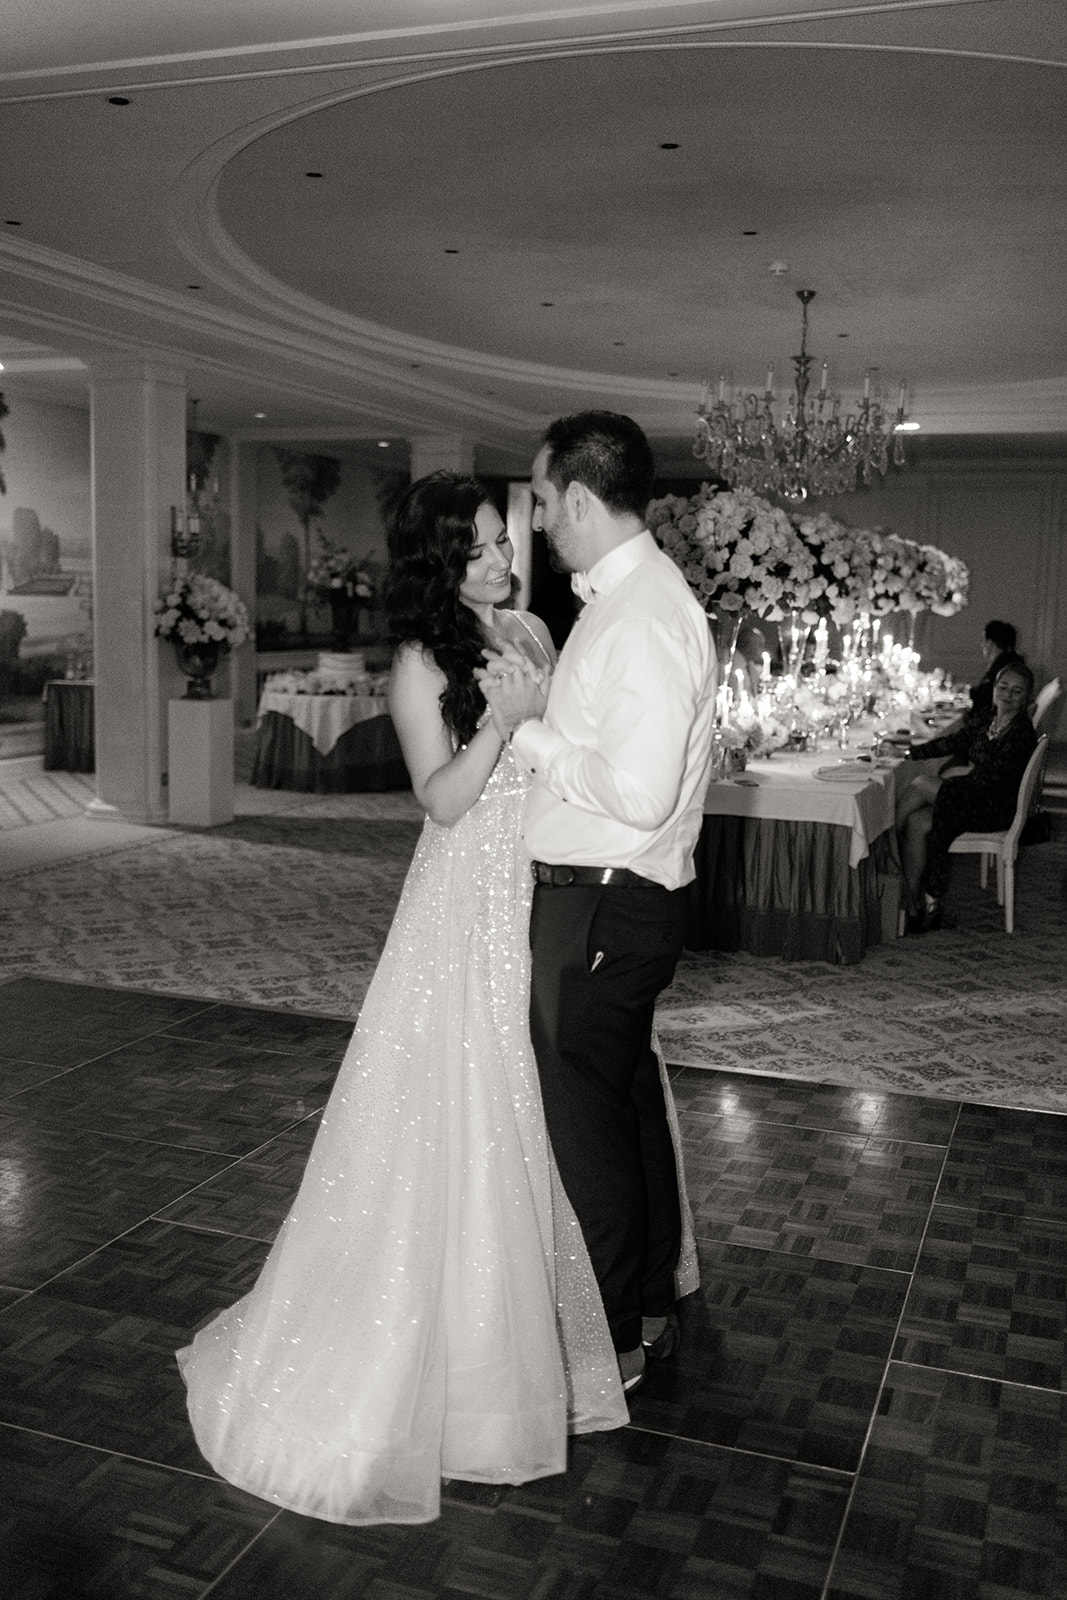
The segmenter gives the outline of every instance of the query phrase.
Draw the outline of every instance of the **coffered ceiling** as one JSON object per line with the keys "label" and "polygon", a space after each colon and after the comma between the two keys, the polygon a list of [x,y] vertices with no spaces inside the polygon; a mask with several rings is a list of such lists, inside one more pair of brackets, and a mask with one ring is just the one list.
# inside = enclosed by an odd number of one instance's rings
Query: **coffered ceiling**
{"label": "coffered ceiling", "polygon": [[0,94],[0,382],[7,392],[86,404],[91,366],[111,356],[145,355],[185,371],[202,426],[249,436],[395,438],[447,432],[472,440],[481,471],[523,469],[538,431],[556,413],[597,404],[631,412],[667,454],[684,454],[701,378],[762,390],[768,366],[784,389],[800,339],[799,288],[812,287],[810,349],[851,404],[870,366],[893,397],[906,378],[909,415],[926,434],[1067,433],[1067,313],[1063,294],[1067,173],[1067,8],[1057,0],[824,0],[639,0],[537,6],[506,0],[164,0],[134,8],[125,0],[22,0],[6,10]]}

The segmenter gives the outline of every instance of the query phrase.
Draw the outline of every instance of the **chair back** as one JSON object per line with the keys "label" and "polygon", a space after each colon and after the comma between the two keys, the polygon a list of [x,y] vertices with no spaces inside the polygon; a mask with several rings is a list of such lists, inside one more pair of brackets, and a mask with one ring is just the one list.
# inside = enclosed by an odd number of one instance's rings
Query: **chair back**
{"label": "chair back", "polygon": [[1015,844],[1029,814],[1039,802],[1048,752],[1049,740],[1047,735],[1041,735],[1024,771],[1019,788],[1016,811],[1005,838],[1005,849],[1014,851]]}
{"label": "chair back", "polygon": [[1038,728],[1056,700],[1060,697],[1062,690],[1060,678],[1057,676],[1044,685],[1036,697],[1031,717],[1034,727]]}

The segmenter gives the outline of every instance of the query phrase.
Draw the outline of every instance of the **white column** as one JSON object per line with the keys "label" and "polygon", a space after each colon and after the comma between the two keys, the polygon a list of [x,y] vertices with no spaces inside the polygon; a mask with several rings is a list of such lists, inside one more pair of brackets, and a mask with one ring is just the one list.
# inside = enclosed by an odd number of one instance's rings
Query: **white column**
{"label": "white column", "polygon": [[96,816],[144,823],[165,822],[168,813],[163,786],[166,748],[166,702],[181,694],[183,682],[170,650],[155,639],[152,605],[170,568],[170,507],[185,504],[186,381],[182,371],[143,359],[109,358],[93,365],[91,391],[91,461],[93,520],[95,729],[97,799],[89,809]]}
{"label": "white column", "polygon": [[415,436],[410,439],[410,469],[412,482],[436,470],[445,469],[468,475],[473,473],[474,447],[470,440],[458,434]]}
{"label": "white column", "polygon": [[515,606],[521,610],[530,610],[532,583],[532,522],[533,502],[532,489],[529,482],[509,482],[506,518],[507,531],[514,550],[512,567],[513,575],[519,579],[519,588],[515,596]]}
{"label": "white column", "polygon": [[251,634],[248,642],[229,656],[236,726],[247,727],[254,722],[257,710],[255,653],[256,593],[256,512],[255,445],[234,441],[231,451],[230,505],[231,513],[231,584],[248,609]]}

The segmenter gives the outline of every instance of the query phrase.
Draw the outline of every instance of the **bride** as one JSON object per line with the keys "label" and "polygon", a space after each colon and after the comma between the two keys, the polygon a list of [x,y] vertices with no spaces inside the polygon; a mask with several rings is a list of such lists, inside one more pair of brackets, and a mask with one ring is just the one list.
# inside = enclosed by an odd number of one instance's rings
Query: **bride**
{"label": "bride", "polygon": [[584,1241],[550,1156],[528,1028],[530,870],[519,843],[526,779],[493,727],[474,676],[484,650],[505,642],[523,652],[535,672],[548,674],[555,656],[547,629],[532,615],[509,610],[512,547],[482,485],[453,473],[435,473],[408,489],[390,538],[389,614],[399,640],[390,682],[390,708],[417,798],[428,814],[388,938],[319,1129],[298,1194],[251,1293],[210,1322],[179,1355],[197,1445],[225,1480],[288,1509],[342,1524],[425,1522],[439,1515],[441,1479],[514,1484],[566,1470],[566,1433],[617,1428],[629,1421],[616,1359]]}

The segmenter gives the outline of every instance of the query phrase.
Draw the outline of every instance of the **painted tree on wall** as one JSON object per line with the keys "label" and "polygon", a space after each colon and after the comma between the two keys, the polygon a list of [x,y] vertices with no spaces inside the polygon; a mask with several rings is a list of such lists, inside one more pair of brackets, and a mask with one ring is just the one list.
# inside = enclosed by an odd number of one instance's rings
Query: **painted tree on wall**
{"label": "painted tree on wall", "polygon": [[[291,506],[301,526],[303,534],[303,574],[307,573],[311,559],[310,543],[311,521],[322,513],[324,506],[338,489],[341,475],[341,462],[335,458],[296,451],[276,445],[273,450]],[[299,630],[302,636],[307,634],[307,586],[301,582],[299,594]]]}

